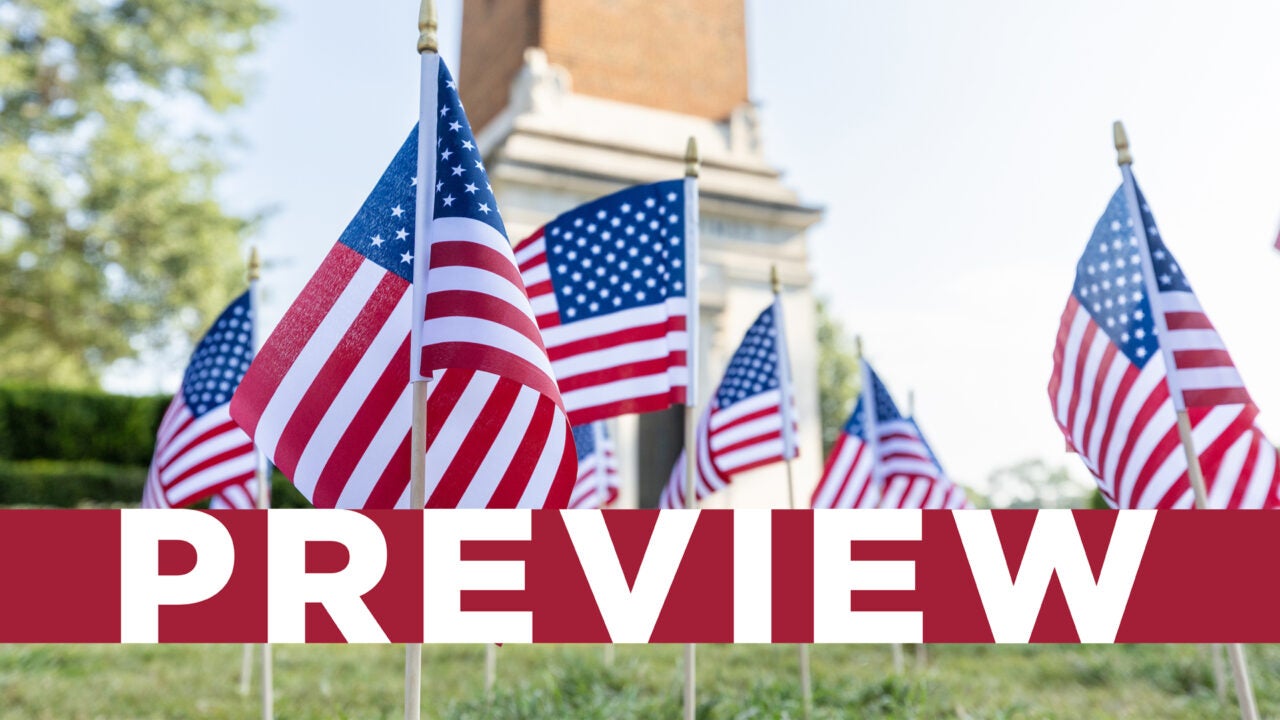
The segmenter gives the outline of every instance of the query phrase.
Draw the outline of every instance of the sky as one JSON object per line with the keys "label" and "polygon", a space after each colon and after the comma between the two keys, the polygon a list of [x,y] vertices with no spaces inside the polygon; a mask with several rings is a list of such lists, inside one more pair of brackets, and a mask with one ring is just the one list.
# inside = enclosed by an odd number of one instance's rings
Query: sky
{"label": "sky", "polygon": [[[900,402],[914,389],[918,417],[942,463],[957,480],[982,488],[990,471],[1031,457],[1065,465],[1081,480],[1088,475],[1078,460],[1066,455],[1045,394],[1058,324],[1083,247],[1120,178],[1111,139],[1111,121],[1122,118],[1129,132],[1136,174],[1164,235],[1229,348],[1262,413],[1259,424],[1280,439],[1280,342],[1272,310],[1280,306],[1280,256],[1271,249],[1280,221],[1280,61],[1273,30],[1280,25],[1280,4],[1103,1],[1041,2],[941,0],[783,3],[747,2],[751,99],[760,106],[766,156],[805,202],[825,207],[825,219],[808,234],[815,288],[848,331],[862,336],[867,355]],[[277,0],[283,13],[250,66],[256,83],[250,103],[227,120],[242,140],[219,192],[237,210],[271,212],[256,238],[267,261],[262,318],[268,328],[278,320],[350,219],[413,123],[417,109],[416,0],[365,3]],[[456,69],[461,12],[459,0],[440,3],[441,55]],[[179,381],[175,374],[146,389],[171,391]],[[654,49],[654,62],[679,62]]]}

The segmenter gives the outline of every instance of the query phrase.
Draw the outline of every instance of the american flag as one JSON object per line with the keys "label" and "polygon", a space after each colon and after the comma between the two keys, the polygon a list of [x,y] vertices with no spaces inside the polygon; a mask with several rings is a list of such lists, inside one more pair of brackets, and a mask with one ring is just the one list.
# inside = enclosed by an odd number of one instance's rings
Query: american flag
{"label": "american flag", "polygon": [[[732,358],[721,382],[699,420],[696,432],[697,467],[696,498],[700,500],[725,487],[738,473],[797,456],[794,404],[780,303],[777,298],[754,322]],[[661,508],[684,508],[686,503],[685,457],[682,453],[660,498]]]}
{"label": "american flag", "polygon": [[143,493],[142,508],[183,507],[224,491],[234,494],[234,488],[250,481],[254,476],[257,458],[252,441],[233,421],[229,411],[231,397],[254,357],[251,299],[247,291],[227,307],[196,346],[184,375],[181,388],[170,403],[158,429],[156,446]]}
{"label": "american flag", "polygon": [[823,475],[814,491],[811,504],[814,509],[845,508],[873,508],[878,505],[883,489],[880,481],[885,476],[877,470],[877,442],[882,424],[892,427],[901,424],[902,418],[891,396],[877,374],[864,359],[861,364],[861,390],[852,412],[828,457]]}
{"label": "american flag", "polygon": [[610,436],[605,421],[596,421],[586,425],[573,427],[573,432],[577,449],[578,476],[569,505],[569,509],[589,509],[602,508],[616,501],[619,491],[618,465],[614,450],[614,442]]}
{"label": "american flag", "polygon": [[879,446],[882,456],[883,480],[880,484],[883,489],[877,507],[896,509],[972,509],[964,489],[950,480],[943,470],[914,417],[908,417],[897,423],[884,423],[880,425],[881,431]]}
{"label": "american flag", "polygon": [[1176,424],[1176,411],[1186,408],[1205,477],[1210,508],[1255,508],[1275,506],[1279,475],[1276,451],[1254,425],[1257,412],[1221,340],[1202,309],[1182,269],[1163,242],[1145,199],[1135,183],[1117,190],[1097,225],[1077,266],[1076,278],[1057,336],[1049,395],[1055,418],[1068,443],[1096,477],[1103,497],[1115,508],[1191,508],[1195,501]]}
{"label": "american flag", "polygon": [[654,411],[685,402],[690,381],[688,365],[690,273],[696,269],[689,255],[696,233],[696,203],[690,200],[694,179],[688,178],[632,187],[565,212],[516,246],[515,254],[571,420],[576,425],[624,414]]}
{"label": "american flag", "polygon": [[257,479],[253,478],[242,484],[229,485],[210,497],[209,510],[248,510],[257,508],[256,497]]}
{"label": "american flag", "polygon": [[[365,508],[408,508],[412,412],[410,372],[419,132],[415,127],[355,217],[265,344],[232,401],[232,415],[308,500],[318,507]],[[426,507],[566,507],[575,477],[575,457],[569,428],[541,349],[481,158],[446,66],[429,52],[422,61],[439,64],[423,87],[436,97],[423,103],[437,109],[423,145],[436,148],[433,162],[425,162],[434,192],[429,313],[425,337],[447,345],[428,345],[427,370],[435,370],[427,405]],[[482,310],[506,319],[501,329],[472,314]],[[500,353],[484,343],[503,336],[511,343]],[[500,294],[487,300],[476,300],[485,291]],[[475,342],[458,341],[460,332]]]}

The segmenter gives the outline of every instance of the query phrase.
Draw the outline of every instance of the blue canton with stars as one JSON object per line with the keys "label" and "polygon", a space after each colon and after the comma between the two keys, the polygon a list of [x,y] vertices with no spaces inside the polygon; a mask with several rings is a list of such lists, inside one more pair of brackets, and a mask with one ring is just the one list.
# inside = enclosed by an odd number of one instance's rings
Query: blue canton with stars
{"label": "blue canton with stars", "polygon": [[758,318],[750,328],[734,355],[716,392],[714,399],[715,407],[722,409],[748,398],[780,387],[779,349],[780,345],[773,306],[769,306]]}
{"label": "blue canton with stars", "polygon": [[667,298],[685,296],[686,264],[684,180],[673,180],[629,188],[579,207],[558,217],[546,226],[544,236],[551,280],[556,292],[560,321],[565,324],[642,306],[663,303]]}
{"label": "blue canton with stars", "polygon": [[229,402],[254,357],[249,293],[246,292],[230,304],[217,319],[196,347],[183,378],[181,391],[184,401],[194,416],[199,417]]}
{"label": "blue canton with stars", "polygon": [[[1098,326],[1135,366],[1142,368],[1159,350],[1156,328],[1144,282],[1139,242],[1122,185],[1112,197],[1103,215],[1099,220],[1079,263],[1073,293]],[[1146,200],[1138,189],[1137,194],[1158,285],[1161,291],[1190,291],[1190,286],[1173,257],[1163,243]]]}
{"label": "blue canton with stars", "polygon": [[[417,158],[419,130],[416,124],[363,205],[338,240],[406,281],[412,282],[415,219],[416,215]],[[456,84],[441,60],[438,83],[437,147],[435,217],[468,217],[488,224],[505,236],[505,230],[483,165],[483,161],[458,97]]]}
{"label": "blue canton with stars", "polygon": [[592,424],[589,423],[584,425],[574,426],[571,428],[577,451],[577,457],[579,462],[595,453],[595,434]]}
{"label": "blue canton with stars", "polygon": [[[867,364],[867,373],[871,379],[872,391],[875,397],[877,423],[892,422],[903,418],[884,384],[872,368]],[[866,413],[866,404],[865,400],[866,388],[863,388],[859,395],[854,411],[848,420],[844,429],[845,433],[865,439]]]}

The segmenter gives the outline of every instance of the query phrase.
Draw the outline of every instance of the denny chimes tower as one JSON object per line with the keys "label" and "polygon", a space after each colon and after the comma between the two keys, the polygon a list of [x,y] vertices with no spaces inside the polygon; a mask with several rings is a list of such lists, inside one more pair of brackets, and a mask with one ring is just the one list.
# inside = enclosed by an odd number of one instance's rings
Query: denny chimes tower
{"label": "denny chimes tower", "polygon": [[[701,194],[699,412],[711,394],[747,327],[771,300],[770,267],[776,264],[780,276],[800,428],[800,456],[795,466],[797,504],[804,508],[822,469],[816,377],[817,361],[815,314],[804,231],[822,217],[819,209],[803,205],[764,158],[756,112],[748,94],[745,6],[742,0],[469,0],[464,5],[459,87],[512,241],[516,242],[564,210],[627,186],[682,176],[686,138],[696,136],[702,157]],[[654,507],[683,443],[681,410],[611,420],[622,476],[621,506]],[[786,507],[785,472],[781,464],[745,473],[704,506]]]}

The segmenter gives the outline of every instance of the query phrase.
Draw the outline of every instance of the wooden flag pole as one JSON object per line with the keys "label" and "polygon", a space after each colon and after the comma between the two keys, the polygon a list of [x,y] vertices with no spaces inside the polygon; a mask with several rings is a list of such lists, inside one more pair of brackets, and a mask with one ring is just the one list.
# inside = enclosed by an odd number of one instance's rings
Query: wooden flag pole
{"label": "wooden flag pole", "polygon": [[[1136,188],[1131,169],[1133,160],[1122,122],[1116,121],[1113,126],[1113,138],[1134,231],[1140,237],[1139,254],[1142,260],[1144,281],[1166,368],[1166,381],[1176,412],[1179,435],[1188,466],[1188,477],[1193,490],[1196,509],[1209,509],[1206,486],[1182,392],[1174,373],[1175,366],[1172,350],[1164,339],[1168,337],[1166,319],[1160,304],[1159,291],[1155,281],[1148,236],[1139,206]],[[1258,720],[1256,702],[1251,685],[1244,649],[1239,643],[1230,643],[1227,647],[1235,683],[1242,720]]]}
{"label": "wooden flag pole", "polygon": [[[915,645],[915,660],[917,669],[922,669],[927,665],[928,657],[928,652],[925,644],[922,642]],[[908,416],[914,420],[915,410],[915,397],[913,389],[909,389],[907,395],[907,400]]]}
{"label": "wooden flag pole", "polygon": [[[258,283],[261,273],[261,259],[258,249],[255,245],[250,250],[247,272],[250,306],[251,343],[256,353],[258,347],[258,310],[259,302]],[[261,688],[261,712],[264,720],[272,720],[274,716],[274,698],[272,652],[271,643],[262,643],[261,648],[261,663],[262,667]],[[267,463],[260,450],[255,449],[256,468],[255,473],[256,484],[255,505],[258,510],[270,509],[270,476]],[[242,664],[241,695],[247,695],[250,688],[253,663],[251,645],[246,645]]]}
{"label": "wooden flag pole", "polygon": [[492,643],[485,643],[485,650],[484,694],[487,701],[492,701],[496,684],[497,646]]}
{"label": "wooden flag pole", "polygon": [[[686,245],[688,256],[686,260],[688,310],[687,333],[689,345],[687,393],[684,416],[685,454],[685,509],[696,509],[697,436],[696,389],[698,377],[698,336],[697,331],[700,308],[697,292],[698,200],[698,180],[700,173],[700,160],[696,139],[691,136],[688,140],[685,157],[686,197]],[[696,643],[686,643],[684,650],[684,720],[696,720]]]}
{"label": "wooden flag pole", "polygon": [[[409,500],[411,509],[420,513],[425,506],[425,464],[427,425],[427,380],[419,375],[412,378],[411,470]],[[422,643],[406,644],[404,720],[420,720],[421,709]],[[420,56],[438,52],[438,22],[434,0],[422,0],[419,13],[417,49]],[[430,162],[422,157],[422,129],[419,142],[417,205],[415,217],[415,247],[421,247],[424,241],[421,236],[423,228],[429,227],[430,202],[425,198],[434,191],[432,182],[422,182],[422,168],[431,166]],[[420,258],[415,268],[415,279],[424,274],[423,267],[424,260]],[[420,346],[414,343],[410,352],[420,353]],[[423,320],[420,316],[412,319],[415,327]],[[423,78],[423,84],[435,82],[435,78]],[[418,369],[418,363],[411,360],[411,368]],[[418,311],[422,309],[415,300],[415,307]],[[434,121],[434,106],[430,111]],[[413,331],[415,340],[418,332]]]}
{"label": "wooden flag pole", "polygon": [[[810,665],[810,653],[809,644],[801,642],[798,646],[798,659],[802,698],[802,716],[804,720],[810,720],[812,715],[813,699]],[[793,511],[797,506],[795,494],[793,463],[795,453],[784,444],[784,459],[786,471],[788,507]],[[789,435],[792,422],[790,416],[790,392],[784,392],[782,397],[784,437]],[[770,269],[770,284],[775,303],[780,303],[781,287],[777,266],[773,264]],[[784,382],[790,382],[789,364],[781,369]],[[779,352],[779,358],[787,358],[786,348],[782,347]],[[785,336],[779,339],[785,342]]]}

